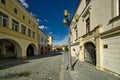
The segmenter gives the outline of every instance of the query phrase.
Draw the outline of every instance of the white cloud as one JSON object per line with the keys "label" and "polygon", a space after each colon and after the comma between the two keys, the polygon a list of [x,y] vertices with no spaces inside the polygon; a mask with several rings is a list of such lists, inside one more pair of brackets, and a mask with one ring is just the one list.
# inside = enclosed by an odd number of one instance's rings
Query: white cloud
{"label": "white cloud", "polygon": [[41,22],[41,20],[39,19],[36,20],[39,22]]}
{"label": "white cloud", "polygon": [[60,45],[67,45],[68,43],[68,36],[66,36],[61,40],[54,40],[53,42],[53,46]]}
{"label": "white cloud", "polygon": [[43,30],[44,29],[49,28],[43,25],[42,25],[38,27]]}
{"label": "white cloud", "polygon": [[54,32],[49,32],[49,35],[52,35],[53,33]]}
{"label": "white cloud", "polygon": [[49,22],[49,20],[45,19],[44,20],[45,22]]}
{"label": "white cloud", "polygon": [[25,8],[29,8],[29,6],[26,2],[25,0],[19,0],[21,3]]}

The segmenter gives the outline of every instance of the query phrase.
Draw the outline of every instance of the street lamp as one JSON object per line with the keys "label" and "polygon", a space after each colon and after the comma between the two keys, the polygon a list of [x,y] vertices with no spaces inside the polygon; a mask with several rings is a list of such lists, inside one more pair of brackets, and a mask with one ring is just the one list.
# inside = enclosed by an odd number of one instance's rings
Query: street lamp
{"label": "street lamp", "polygon": [[68,31],[69,38],[68,45],[69,49],[68,58],[68,65],[67,69],[69,70],[73,70],[72,65],[71,50],[70,43],[70,15],[68,11],[66,10],[64,10],[64,15],[63,24],[68,26],[69,28],[69,33]]}
{"label": "street lamp", "polygon": [[[71,24],[70,19],[70,15],[68,11],[66,10],[64,10],[64,15],[63,24],[68,26],[69,28],[69,32],[68,33],[69,37],[69,41],[68,44],[69,48],[68,61],[68,68],[67,66],[68,70],[73,70],[72,64],[71,51],[70,38],[70,22]],[[79,15],[77,14],[75,14],[75,22],[77,23],[79,19]]]}

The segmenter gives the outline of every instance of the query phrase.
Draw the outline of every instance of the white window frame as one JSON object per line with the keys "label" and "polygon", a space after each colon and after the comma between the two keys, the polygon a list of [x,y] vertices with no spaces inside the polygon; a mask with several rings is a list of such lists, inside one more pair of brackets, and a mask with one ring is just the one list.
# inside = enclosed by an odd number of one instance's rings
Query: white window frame
{"label": "white window frame", "polygon": [[[0,15],[1,22],[0,25],[4,26],[5,27],[7,27],[8,25],[8,17],[7,17]],[[7,20],[6,21],[6,22],[5,26],[3,24],[3,19]]]}
{"label": "white window frame", "polygon": [[[12,30],[19,32],[19,23],[16,20],[12,20]],[[15,21],[16,21],[16,22]],[[17,23],[16,23],[17,22]]]}

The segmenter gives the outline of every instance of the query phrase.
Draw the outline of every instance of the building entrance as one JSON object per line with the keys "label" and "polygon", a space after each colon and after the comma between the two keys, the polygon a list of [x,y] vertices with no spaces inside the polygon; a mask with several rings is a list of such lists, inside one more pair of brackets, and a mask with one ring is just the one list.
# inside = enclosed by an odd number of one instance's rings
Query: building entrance
{"label": "building entrance", "polygon": [[94,65],[96,65],[96,54],[95,45],[91,42],[86,43],[84,46],[85,46],[84,53],[85,51],[85,55],[84,58],[85,56],[85,61],[86,61]]}

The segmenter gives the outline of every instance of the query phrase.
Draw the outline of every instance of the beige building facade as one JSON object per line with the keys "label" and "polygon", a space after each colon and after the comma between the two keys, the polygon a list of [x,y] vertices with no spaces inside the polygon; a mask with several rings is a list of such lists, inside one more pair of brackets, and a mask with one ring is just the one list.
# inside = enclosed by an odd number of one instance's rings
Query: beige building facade
{"label": "beige building facade", "polygon": [[24,58],[35,55],[38,55],[38,21],[26,10],[18,0],[0,0],[0,59],[5,58],[15,57],[18,58]]}
{"label": "beige building facade", "polygon": [[39,37],[38,46],[39,50],[38,48],[39,55],[44,55],[48,53],[48,44],[47,43],[48,37],[43,31],[39,29]]}
{"label": "beige building facade", "polygon": [[48,52],[51,52],[52,51],[52,47],[53,41],[52,36],[49,35],[48,38]]}
{"label": "beige building facade", "polygon": [[[88,62],[96,66],[96,68],[106,71],[111,72],[116,74],[120,74],[120,36],[120,0],[80,0],[80,2],[77,8],[71,23],[70,29],[71,29],[70,35],[71,39],[71,51],[73,54],[73,48],[78,49],[77,51],[79,51],[79,60]],[[75,19],[75,16],[78,15],[79,15],[79,19],[76,23]],[[77,34],[77,38],[75,37]],[[75,48],[76,47],[78,48]]]}

